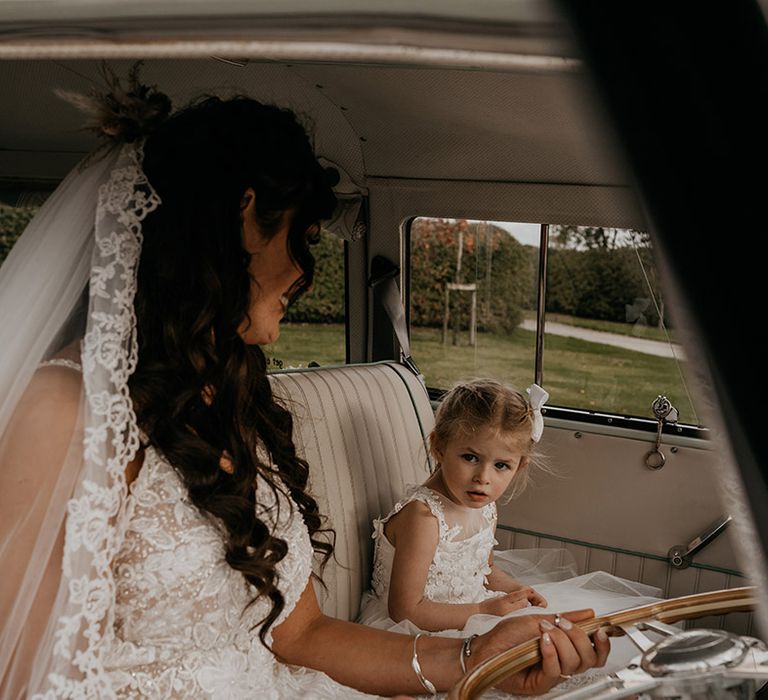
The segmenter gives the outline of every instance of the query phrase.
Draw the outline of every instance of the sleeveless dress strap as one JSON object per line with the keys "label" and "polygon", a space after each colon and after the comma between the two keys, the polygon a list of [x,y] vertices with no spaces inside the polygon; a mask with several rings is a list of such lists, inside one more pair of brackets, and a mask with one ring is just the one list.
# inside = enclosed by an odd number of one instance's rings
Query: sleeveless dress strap
{"label": "sleeveless dress strap", "polygon": [[[76,361],[70,359],[54,357],[39,363],[38,367],[41,368],[53,366],[58,366],[67,368],[82,374],[82,365]],[[146,434],[143,430],[139,429],[139,440],[142,447],[147,447],[149,444],[149,440]]]}
{"label": "sleeveless dress strap", "polygon": [[384,525],[410,502],[418,500],[426,504],[432,514],[438,520],[439,534],[440,539],[450,538],[456,528],[449,528],[445,516],[442,504],[438,495],[427,487],[421,485],[417,486],[409,486],[406,495],[394,505],[391,511],[385,517],[373,520],[373,531],[372,538],[376,539],[383,534]]}
{"label": "sleeveless dress strap", "polygon": [[82,374],[82,368],[81,364],[75,361],[63,358],[50,358],[52,359],[45,360],[39,363],[39,367],[59,366],[69,368]]}

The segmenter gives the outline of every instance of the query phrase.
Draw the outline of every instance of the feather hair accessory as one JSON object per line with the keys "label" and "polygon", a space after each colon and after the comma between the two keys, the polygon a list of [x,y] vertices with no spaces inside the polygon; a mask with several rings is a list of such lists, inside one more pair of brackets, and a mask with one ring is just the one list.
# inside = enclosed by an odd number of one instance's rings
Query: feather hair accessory
{"label": "feather hair accessory", "polygon": [[126,87],[106,62],[102,63],[101,70],[106,86],[104,91],[94,88],[86,94],[58,89],[54,91],[57,96],[73,105],[88,117],[83,128],[96,134],[105,141],[101,148],[133,143],[146,137],[168,118],[172,108],[171,100],[168,96],[157,90],[156,86],[149,86],[142,83],[139,76],[142,62],[138,61],[133,66],[128,75]]}

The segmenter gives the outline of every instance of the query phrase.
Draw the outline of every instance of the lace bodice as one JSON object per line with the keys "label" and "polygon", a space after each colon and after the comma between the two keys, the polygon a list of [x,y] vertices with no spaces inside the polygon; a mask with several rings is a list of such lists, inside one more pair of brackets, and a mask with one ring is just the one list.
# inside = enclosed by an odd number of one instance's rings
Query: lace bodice
{"label": "lace bodice", "polygon": [[[195,507],[177,473],[157,451],[150,447],[128,500],[129,522],[123,544],[113,564],[116,592],[114,616],[115,641],[105,664],[118,697],[187,698],[299,698],[368,697],[334,683],[324,674],[279,664],[258,637],[259,624],[271,608],[268,600],[260,599],[248,607],[254,592],[241,574],[226,564],[220,526]],[[288,545],[287,555],[277,566],[279,585],[286,604],[273,629],[290,614],[309,579],[313,554],[308,533],[298,510],[286,494],[274,493],[264,481],[257,483],[258,514]],[[266,642],[273,641],[269,631]]]}
{"label": "lace bodice", "polygon": [[469,524],[459,522],[445,516],[447,504],[441,495],[424,485],[410,490],[406,496],[396,504],[386,517],[373,521],[375,546],[372,582],[373,593],[381,600],[387,600],[394,553],[395,549],[384,534],[384,526],[388,520],[414,499],[424,502],[438,521],[438,544],[428,571],[424,592],[426,598],[435,602],[448,603],[470,603],[479,602],[499,594],[485,588],[486,578],[490,573],[489,556],[496,542],[494,536],[496,513],[495,502],[484,506],[477,515],[475,527],[469,532]]}

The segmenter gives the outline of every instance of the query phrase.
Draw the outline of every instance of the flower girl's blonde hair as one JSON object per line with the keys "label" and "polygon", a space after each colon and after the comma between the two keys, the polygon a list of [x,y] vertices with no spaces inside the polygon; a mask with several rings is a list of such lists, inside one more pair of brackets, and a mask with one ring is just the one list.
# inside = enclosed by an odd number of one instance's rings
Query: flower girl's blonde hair
{"label": "flower girl's blonde hair", "polygon": [[450,440],[459,435],[470,435],[479,430],[490,428],[497,436],[514,443],[514,449],[522,454],[518,469],[506,494],[511,499],[522,493],[530,480],[530,466],[532,459],[538,464],[534,441],[531,436],[533,428],[533,411],[526,396],[512,387],[491,379],[473,379],[456,385],[443,396],[437,410],[435,426],[429,436],[429,448],[433,456],[444,449]]}

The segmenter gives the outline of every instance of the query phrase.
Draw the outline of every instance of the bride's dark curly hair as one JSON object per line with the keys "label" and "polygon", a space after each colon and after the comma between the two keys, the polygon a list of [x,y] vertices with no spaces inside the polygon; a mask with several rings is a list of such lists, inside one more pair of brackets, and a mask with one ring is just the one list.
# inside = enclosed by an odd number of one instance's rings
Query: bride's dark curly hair
{"label": "bride's dark curly hair", "polygon": [[[273,398],[262,349],[243,341],[237,331],[248,318],[251,284],[241,231],[241,202],[246,188],[254,188],[257,220],[266,236],[274,235],[287,209],[294,213],[288,238],[289,252],[304,272],[297,293],[311,285],[314,266],[306,235],[308,227],[331,215],[336,200],[305,132],[292,112],[242,97],[225,100],[210,97],[175,114],[147,138],[143,168],[163,204],[145,219],[136,299],[139,357],[130,385],[140,427],[180,474],[195,505],[225,528],[226,561],[272,602],[259,633],[261,641],[284,607],[275,565],[287,554],[287,542],[271,535],[269,525],[257,516],[256,503],[264,497],[256,487],[258,474],[271,490],[287,489],[309,530],[314,549],[326,561],[332,552],[332,531],[324,530],[316,501],[307,492],[308,464],[297,455],[292,438],[292,415]],[[225,454],[233,467],[225,471],[219,463]]]}

